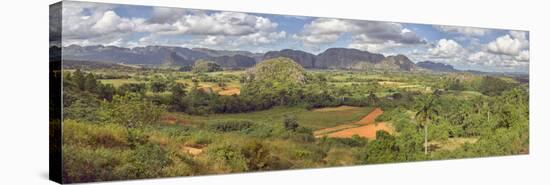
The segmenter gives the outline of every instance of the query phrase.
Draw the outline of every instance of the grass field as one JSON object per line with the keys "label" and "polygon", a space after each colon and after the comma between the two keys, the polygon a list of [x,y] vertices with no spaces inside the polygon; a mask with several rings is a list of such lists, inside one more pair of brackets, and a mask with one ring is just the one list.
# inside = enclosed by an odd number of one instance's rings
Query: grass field
{"label": "grass field", "polygon": [[281,124],[285,115],[296,115],[297,119],[301,126],[313,129],[318,129],[337,126],[337,125],[359,121],[364,116],[370,112],[373,109],[369,107],[355,107],[337,111],[318,111],[312,110],[310,111],[306,109],[297,107],[277,107],[267,110],[247,113],[227,114],[214,114],[207,116],[194,116],[181,113],[169,113],[169,116],[174,116],[181,122],[185,122],[193,124],[196,123],[201,123],[218,120],[237,119],[242,119],[271,124]]}

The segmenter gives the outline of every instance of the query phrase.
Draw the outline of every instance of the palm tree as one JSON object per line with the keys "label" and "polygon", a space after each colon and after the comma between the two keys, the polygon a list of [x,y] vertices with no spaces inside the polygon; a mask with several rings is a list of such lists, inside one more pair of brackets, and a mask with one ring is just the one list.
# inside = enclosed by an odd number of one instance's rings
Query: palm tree
{"label": "palm tree", "polygon": [[435,118],[439,113],[437,109],[434,104],[435,97],[436,97],[440,96],[439,95],[439,93],[437,89],[434,93],[435,96],[430,96],[426,99],[422,103],[420,110],[416,113],[415,117],[419,122],[420,120],[420,124],[424,129],[424,147],[425,153],[427,156],[428,152],[428,126]]}

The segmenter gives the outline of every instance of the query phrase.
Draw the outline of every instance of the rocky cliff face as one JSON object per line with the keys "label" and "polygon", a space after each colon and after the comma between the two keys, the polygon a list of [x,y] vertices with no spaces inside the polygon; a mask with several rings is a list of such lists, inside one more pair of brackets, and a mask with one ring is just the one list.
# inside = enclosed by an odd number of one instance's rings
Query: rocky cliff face
{"label": "rocky cliff face", "polygon": [[389,56],[382,60],[384,62],[391,66],[392,69],[397,69],[401,70],[410,71],[414,70],[416,67],[416,66],[409,58],[404,55],[397,55],[393,56]]}
{"label": "rocky cliff face", "polygon": [[360,62],[378,63],[382,61],[385,57],[381,54],[377,54],[371,53],[367,51],[363,51],[355,49],[341,48],[331,48],[317,55],[316,60],[316,68],[351,68],[355,65]]}

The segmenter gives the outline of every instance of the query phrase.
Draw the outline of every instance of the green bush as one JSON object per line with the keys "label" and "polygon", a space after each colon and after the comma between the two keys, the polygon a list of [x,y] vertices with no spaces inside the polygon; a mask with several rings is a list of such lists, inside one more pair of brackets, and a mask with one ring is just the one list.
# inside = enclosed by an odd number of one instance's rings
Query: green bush
{"label": "green bush", "polygon": [[285,115],[283,120],[284,128],[288,130],[295,131],[299,126],[297,119],[295,115]]}
{"label": "green bush", "polygon": [[194,145],[204,145],[212,143],[216,137],[216,134],[214,133],[202,130],[198,130],[198,131],[192,133],[191,135],[191,139],[189,140],[187,144]]}
{"label": "green bush", "polygon": [[147,89],[147,85],[144,83],[124,83],[126,84],[122,84],[117,90],[117,94],[120,95],[124,95],[130,93],[134,93],[138,94],[143,95],[146,93]]}
{"label": "green bush", "polygon": [[262,138],[266,138],[274,136],[274,130],[275,128],[271,125],[263,123],[258,123],[260,124],[254,124],[249,128],[251,129],[246,129],[245,132],[248,135],[254,137]]}
{"label": "green bush", "polygon": [[132,150],[131,154],[122,166],[117,169],[116,173],[125,179],[134,179],[149,178],[160,177],[164,176],[163,170],[169,166],[172,162],[168,155],[168,152],[156,144],[146,143],[147,144],[138,145]]}
{"label": "green bush", "polygon": [[124,164],[127,158],[133,155],[129,150],[115,150],[103,148],[97,148],[79,147],[68,145],[63,145],[63,175],[64,183],[73,183],[97,181],[119,180],[126,179],[126,176],[116,172],[122,164]]}
{"label": "green bush", "polygon": [[230,143],[232,144],[224,144],[212,146],[209,147],[207,152],[210,161],[214,163],[214,165],[226,172],[243,172],[248,170],[247,160],[245,156],[241,152],[240,147],[236,144]]}
{"label": "green bush", "polygon": [[158,106],[151,102],[141,98],[134,94],[126,94],[123,96],[114,96],[112,102],[103,101],[101,105],[101,113],[103,117],[107,122],[119,124],[127,128],[134,128],[152,124],[158,122],[160,119],[160,117],[165,110],[164,106]]}
{"label": "green bush", "polygon": [[267,145],[258,140],[249,140],[238,144],[234,143],[225,143],[211,147],[208,151],[209,158],[215,162],[220,168],[230,172],[253,171],[288,169],[290,165],[271,153],[271,151]]}
{"label": "green bush", "polygon": [[355,135],[350,138],[332,138],[324,137],[320,139],[319,143],[322,145],[327,145],[330,147],[336,146],[345,147],[363,147],[367,145],[368,143],[368,139],[360,137],[356,135]]}
{"label": "green bush", "polygon": [[98,110],[100,106],[100,101],[95,97],[91,94],[86,92],[81,92],[79,96],[75,99],[71,101],[70,105],[68,107],[64,107],[63,114],[64,118],[76,119],[77,120],[82,120],[90,122],[97,122],[101,120],[98,114]]}
{"label": "green bush", "polygon": [[246,120],[220,120],[222,121],[217,121],[209,123],[208,122],[208,127],[212,130],[222,132],[245,131],[244,130],[251,128],[254,124],[253,122]]}
{"label": "green bush", "polygon": [[100,125],[80,123],[73,120],[65,120],[63,123],[63,144],[69,144],[74,146],[91,147],[106,147],[110,148],[117,147],[128,147],[129,143],[127,139],[127,133],[125,129],[119,125],[109,124]]}
{"label": "green bush", "polygon": [[314,138],[312,130],[305,127],[298,127],[295,132],[290,133],[290,139],[300,142],[314,142],[315,140],[315,136]]}
{"label": "green bush", "polygon": [[496,77],[488,76],[483,77],[483,78],[479,87],[480,92],[481,92],[486,95],[490,96],[494,96],[499,95],[503,92],[511,89],[516,85],[514,84],[506,81],[500,78]]}

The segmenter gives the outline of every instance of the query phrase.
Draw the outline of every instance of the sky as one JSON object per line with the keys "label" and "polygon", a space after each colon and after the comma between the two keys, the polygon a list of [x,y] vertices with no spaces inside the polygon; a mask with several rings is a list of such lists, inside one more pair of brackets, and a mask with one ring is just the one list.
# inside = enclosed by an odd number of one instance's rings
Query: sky
{"label": "sky", "polygon": [[242,50],[254,52],[263,52],[286,49],[295,49],[317,54],[334,47],[351,48],[387,55],[405,54],[414,62],[431,61],[454,65],[456,69],[469,70],[467,69],[494,72],[508,72],[529,73],[529,32],[525,31],[436,25],[325,18],[249,13],[143,6],[64,1],[62,12],[62,44],[66,46],[75,44],[84,46],[89,45],[98,45],[126,47],[130,48],[153,45],[230,50]]}

